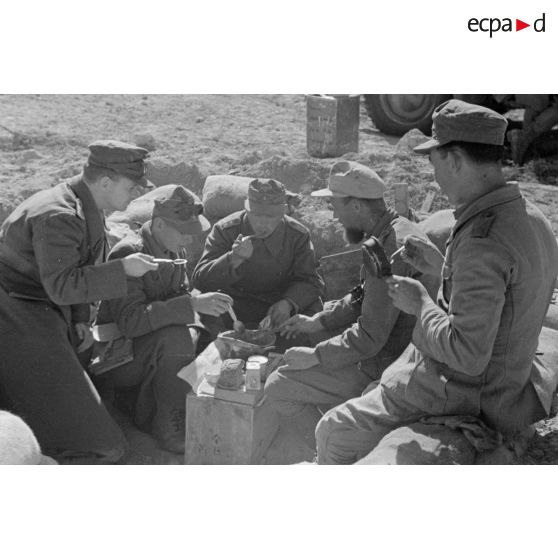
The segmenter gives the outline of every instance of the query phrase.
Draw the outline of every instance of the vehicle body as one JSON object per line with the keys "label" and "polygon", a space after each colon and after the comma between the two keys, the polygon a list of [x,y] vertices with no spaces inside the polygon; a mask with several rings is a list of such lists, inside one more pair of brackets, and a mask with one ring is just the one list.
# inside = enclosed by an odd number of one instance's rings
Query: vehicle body
{"label": "vehicle body", "polygon": [[367,112],[377,128],[382,132],[393,135],[401,135],[414,128],[419,128],[424,134],[430,134],[432,122],[432,113],[437,106],[444,101],[453,98],[457,98],[469,102],[486,106],[502,114],[510,110],[549,103],[551,95],[510,95],[466,94],[462,95],[450,94],[364,94],[364,100]]}

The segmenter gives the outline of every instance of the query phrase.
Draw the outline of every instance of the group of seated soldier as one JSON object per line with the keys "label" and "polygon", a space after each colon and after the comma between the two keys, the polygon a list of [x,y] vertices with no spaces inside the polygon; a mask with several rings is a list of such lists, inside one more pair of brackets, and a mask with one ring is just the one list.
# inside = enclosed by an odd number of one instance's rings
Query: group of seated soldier
{"label": "group of seated soldier", "polygon": [[[547,415],[558,371],[542,373],[536,357],[537,342],[558,274],[558,247],[551,228],[541,212],[523,198],[516,183],[506,183],[502,173],[502,149],[507,123],[504,117],[486,108],[452,99],[434,112],[433,139],[414,149],[429,156],[440,188],[457,211],[443,254],[416,223],[390,209],[385,201],[386,184],[374,170],[357,162],[339,161],[331,166],[327,188],[313,192],[311,196],[326,199],[351,245],[377,238],[390,261],[392,274],[385,278],[363,264],[358,289],[348,283],[346,297],[324,303],[324,290],[308,229],[286,213],[286,189],[278,180],[258,178],[251,180],[244,209],[209,225],[199,197],[181,185],[155,199],[152,215],[135,236],[125,238],[107,251],[102,211],[124,210],[145,178],[145,149],[111,140],[93,143],[82,176],[28,198],[7,218],[0,230],[0,337],[5,345],[0,366],[1,405],[24,419],[34,431],[44,453],[62,463],[117,463],[125,460],[126,438],[103,402],[125,406],[139,428],[152,434],[165,451],[185,453],[185,401],[191,386],[176,376],[218,333],[233,326],[231,312],[250,329],[267,328],[277,332],[285,363],[266,379],[264,404],[291,418],[320,464],[381,463],[374,451],[395,430],[435,419],[437,425],[466,432],[472,424],[486,432],[510,437]],[[199,235],[207,235],[203,252],[189,280],[185,264],[189,247]],[[398,449],[413,441],[413,429],[398,444]],[[98,306],[93,326],[91,304]]]}

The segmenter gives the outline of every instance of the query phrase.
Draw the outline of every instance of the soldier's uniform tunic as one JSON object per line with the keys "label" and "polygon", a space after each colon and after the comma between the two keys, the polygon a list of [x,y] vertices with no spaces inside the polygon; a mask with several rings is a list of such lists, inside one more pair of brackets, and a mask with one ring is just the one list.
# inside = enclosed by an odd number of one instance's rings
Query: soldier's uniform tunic
{"label": "soldier's uniform tunic", "polygon": [[[176,266],[171,263],[160,263],[158,269],[147,273],[142,278],[128,278],[128,291],[125,297],[102,302],[99,311],[98,324],[115,322],[123,335],[133,341],[133,361],[106,372],[106,377],[112,381],[115,389],[137,387],[137,395],[134,407],[134,419],[138,426],[151,429],[158,438],[171,440],[176,435],[184,432],[184,414],[186,395],[191,386],[177,377],[177,372],[195,358],[196,342],[203,327],[196,312],[192,308],[190,291],[185,266]],[[157,258],[186,258],[186,253],[175,254],[164,250],[156,241],[151,232],[151,221],[143,225],[138,239],[124,239],[113,248],[109,256],[109,261],[125,257],[130,254],[141,252]]]}
{"label": "soldier's uniform tunic", "polygon": [[549,411],[552,394],[556,386],[556,374],[547,372],[535,359],[538,338],[551,298],[558,270],[558,247],[548,221],[537,208],[522,197],[517,184],[510,184],[477,199],[456,211],[456,223],[448,242],[437,306],[433,301],[424,308],[413,333],[413,342],[399,359],[384,372],[379,387],[361,397],[353,399],[327,413],[317,427],[318,458],[321,463],[351,463],[369,453],[388,432],[425,416],[456,415],[479,416],[489,426],[504,433],[518,432],[523,427],[543,418]]}
{"label": "soldier's uniform tunic", "polygon": [[255,327],[265,316],[270,306],[282,299],[287,299],[292,303],[295,312],[314,312],[321,309],[320,297],[323,292],[323,282],[317,273],[315,257],[309,232],[305,227],[289,216],[285,216],[273,233],[265,239],[253,239],[254,254],[234,271],[231,262],[232,246],[239,234],[246,236],[255,234],[247,218],[246,210],[229,215],[215,224],[206,241],[204,251],[195,269],[193,276],[193,284],[203,292],[220,290],[230,295],[233,299],[237,317],[249,327]]}
{"label": "soldier's uniform tunic", "polygon": [[124,296],[127,288],[126,277],[122,263],[118,261],[102,263],[105,241],[103,218],[88,188],[80,177],[69,182],[37,193],[22,203],[4,222],[0,231],[0,385],[8,408],[23,418],[32,429],[46,454],[60,456],[66,453],[92,452],[109,461],[116,461],[125,449],[125,438],[104,407],[76,355],[75,322],[89,322],[90,302]]}
{"label": "soldier's uniform tunic", "polygon": [[[364,266],[361,273],[365,274],[364,293],[361,303],[356,303],[351,294],[337,301],[326,303],[324,310],[318,314],[322,324],[332,337],[317,344],[315,352],[320,364],[306,370],[288,370],[274,372],[267,381],[265,389],[268,398],[282,414],[294,415],[302,411],[306,404],[318,405],[323,410],[339,404],[360,394],[371,381],[378,380],[385,369],[397,359],[410,342],[416,318],[402,312],[394,306],[388,295],[386,281],[366,273]],[[427,240],[426,236],[412,223],[388,209],[371,234],[382,242],[389,258],[393,252],[402,246],[407,235],[413,234]],[[395,274],[416,277],[423,281],[423,276],[397,256],[391,268]],[[340,328],[345,330],[336,335]]]}

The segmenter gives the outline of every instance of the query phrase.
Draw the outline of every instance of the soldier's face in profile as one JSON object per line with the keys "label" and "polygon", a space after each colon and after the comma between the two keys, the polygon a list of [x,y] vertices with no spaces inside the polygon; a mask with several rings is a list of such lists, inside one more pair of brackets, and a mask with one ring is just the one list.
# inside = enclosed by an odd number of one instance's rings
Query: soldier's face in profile
{"label": "soldier's face in profile", "polygon": [[346,197],[338,198],[332,197],[328,199],[328,206],[333,212],[333,217],[345,228],[345,238],[348,243],[353,244],[357,244],[363,240],[364,236],[364,231],[361,226],[361,216],[357,209],[357,205],[355,198]]}
{"label": "soldier's face in profile", "polygon": [[257,212],[249,211],[248,210],[247,215],[250,225],[254,231],[255,235],[261,238],[265,238],[271,235],[279,225],[283,218],[283,214],[277,215],[269,215]]}
{"label": "soldier's face in profile", "polygon": [[443,193],[445,194],[450,202],[455,205],[457,202],[455,195],[456,185],[455,176],[453,176],[451,170],[452,152],[449,150],[433,149],[429,155],[429,159],[434,169],[435,179]]}
{"label": "soldier's face in profile", "polygon": [[129,178],[121,175],[117,175],[113,178],[109,178],[110,183],[108,186],[107,196],[108,208],[117,211],[123,211],[133,199],[139,195],[139,188],[136,182]]}
{"label": "soldier's face in profile", "polygon": [[160,218],[156,218],[154,225],[156,230],[157,240],[164,246],[162,247],[171,252],[177,253],[184,249],[187,249],[193,242],[193,236],[188,234],[182,233],[170,224]]}

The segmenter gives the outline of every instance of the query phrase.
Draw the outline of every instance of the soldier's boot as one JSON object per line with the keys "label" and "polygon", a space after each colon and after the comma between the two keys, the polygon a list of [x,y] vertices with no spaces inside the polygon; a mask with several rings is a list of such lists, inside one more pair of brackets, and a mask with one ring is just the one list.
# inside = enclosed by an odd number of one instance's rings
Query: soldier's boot
{"label": "soldier's boot", "polygon": [[170,452],[184,454],[185,448],[185,408],[168,407],[163,405],[158,405],[152,428],[152,433],[157,440],[161,448]]}

